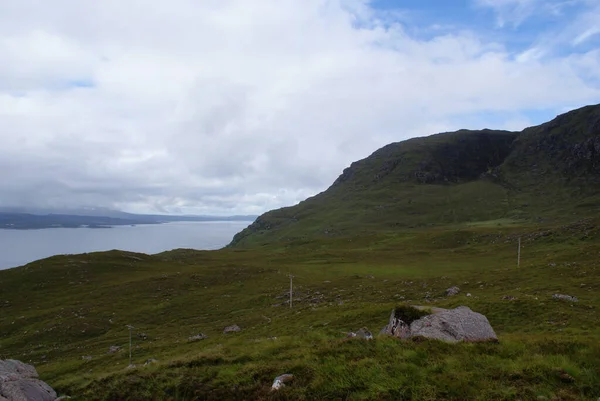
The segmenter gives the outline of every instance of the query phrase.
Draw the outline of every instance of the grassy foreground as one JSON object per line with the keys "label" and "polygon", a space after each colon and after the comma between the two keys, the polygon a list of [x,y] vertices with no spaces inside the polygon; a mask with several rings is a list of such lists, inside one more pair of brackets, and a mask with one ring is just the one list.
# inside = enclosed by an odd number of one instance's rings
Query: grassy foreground
{"label": "grassy foreground", "polygon": [[[248,249],[229,249],[207,252],[179,250],[152,256],[115,251],[104,253],[54,257],[0,273],[0,359],[12,358],[35,364],[43,379],[60,392],[81,400],[224,400],[228,399],[383,400],[597,400],[600,395],[600,232],[597,221],[589,220],[558,226],[541,226],[510,221],[498,221],[350,237],[325,238],[308,242],[289,242]],[[401,341],[387,337],[367,341],[345,339],[345,332],[367,326],[375,335],[386,323],[392,307],[400,303],[450,307],[465,305],[487,316],[501,340],[498,344],[447,344],[435,341]],[[284,373],[294,373],[295,381],[277,393],[269,391],[274,377]],[[294,308],[286,304],[290,272],[296,275]],[[128,325],[133,325],[133,369],[128,369]],[[519,235],[523,238],[522,267],[516,268],[516,246]],[[552,299],[554,292],[577,296],[578,304]],[[456,284],[462,291],[456,297],[444,298],[444,290]],[[224,327],[234,324],[241,326],[240,333],[223,334]],[[188,338],[201,332],[209,338],[191,343]],[[121,346],[120,352],[108,353],[110,346]],[[144,367],[144,361],[153,358],[159,361]]]}

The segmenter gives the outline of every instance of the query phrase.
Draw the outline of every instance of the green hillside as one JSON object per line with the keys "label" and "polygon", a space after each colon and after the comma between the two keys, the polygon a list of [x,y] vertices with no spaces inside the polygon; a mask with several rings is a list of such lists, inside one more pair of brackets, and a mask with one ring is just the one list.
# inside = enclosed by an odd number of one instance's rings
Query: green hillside
{"label": "green hillside", "polygon": [[[268,212],[235,238],[231,247],[216,251],[177,250],[152,256],[118,251],[53,257],[0,272],[0,359],[16,359],[35,365],[44,381],[76,401],[215,400],[597,400],[600,395],[600,139],[600,105],[564,114],[551,122],[516,133],[500,131],[459,131],[388,145],[367,158],[352,164],[328,190],[293,207]],[[381,336],[369,341],[347,338],[347,333],[367,326],[376,336],[397,304],[449,308],[465,305],[485,315],[498,335],[499,343],[448,343],[422,339],[405,341]],[[294,374],[294,381],[278,392],[270,391],[274,377],[286,373]],[[129,367],[129,325],[133,325],[133,365]],[[578,297],[578,303],[555,299],[554,293]],[[225,335],[223,328],[237,323],[242,331]],[[289,303],[290,272],[294,277],[293,308]],[[459,295],[445,296],[446,288],[460,286]],[[520,268],[517,264],[517,243],[522,243]],[[194,342],[189,338],[201,333],[208,337]]]}
{"label": "green hillside", "polygon": [[592,216],[600,213],[600,106],[590,106],[561,115],[549,123],[526,129],[520,133],[501,131],[460,131],[413,139],[384,146],[367,158],[351,164],[329,189],[295,206],[271,211],[259,217],[254,224],[235,237],[231,246],[243,246],[277,241],[391,231],[400,229],[502,219],[520,221],[570,221],[574,216]]}

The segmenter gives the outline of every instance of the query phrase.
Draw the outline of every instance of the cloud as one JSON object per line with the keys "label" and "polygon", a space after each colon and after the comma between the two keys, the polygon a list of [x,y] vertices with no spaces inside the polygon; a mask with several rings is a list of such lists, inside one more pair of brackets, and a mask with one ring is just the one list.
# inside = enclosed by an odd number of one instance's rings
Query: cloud
{"label": "cloud", "polygon": [[194,0],[107,0],[100,2],[22,0],[0,3],[0,173],[0,204],[9,205],[64,206],[104,206],[144,212],[215,213],[256,213],[299,201],[326,188],[349,163],[390,142],[446,130],[487,125],[491,120],[481,117],[501,113],[509,117],[511,127],[528,121],[527,110],[559,110],[566,106],[598,102],[600,84],[590,76],[600,61],[593,51],[544,58],[519,56],[504,43],[489,41],[470,31],[441,33],[425,40],[410,36],[402,23],[389,21],[363,1],[323,0],[292,1]]}

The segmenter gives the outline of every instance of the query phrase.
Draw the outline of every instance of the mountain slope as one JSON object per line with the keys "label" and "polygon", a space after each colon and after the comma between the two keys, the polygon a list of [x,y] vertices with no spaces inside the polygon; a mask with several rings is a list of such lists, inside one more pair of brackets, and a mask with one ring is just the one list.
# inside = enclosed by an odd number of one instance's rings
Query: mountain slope
{"label": "mountain slope", "polygon": [[463,130],[389,144],[365,159],[351,164],[329,189],[294,206],[271,211],[261,216],[250,226],[235,237],[231,246],[244,246],[284,240],[305,239],[321,236],[352,235],[416,227],[507,219],[523,219],[537,221],[541,219],[572,220],[574,216],[588,216],[600,212],[600,105],[582,108],[559,116],[550,122],[518,132],[484,130],[478,131]]}

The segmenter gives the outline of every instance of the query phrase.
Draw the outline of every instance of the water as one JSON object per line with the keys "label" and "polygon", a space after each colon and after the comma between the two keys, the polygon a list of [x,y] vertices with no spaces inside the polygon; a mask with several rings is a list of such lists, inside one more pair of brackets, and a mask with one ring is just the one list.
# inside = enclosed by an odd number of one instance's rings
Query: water
{"label": "water", "polygon": [[10,230],[0,229],[0,269],[5,269],[26,264],[33,261],[60,254],[75,254],[116,249],[151,254],[157,253],[178,248],[189,248],[203,250],[219,249],[228,244],[236,233],[248,226],[252,222],[175,222],[166,224],[127,226],[119,226],[103,229],[77,228],[57,228],[34,230]]}

